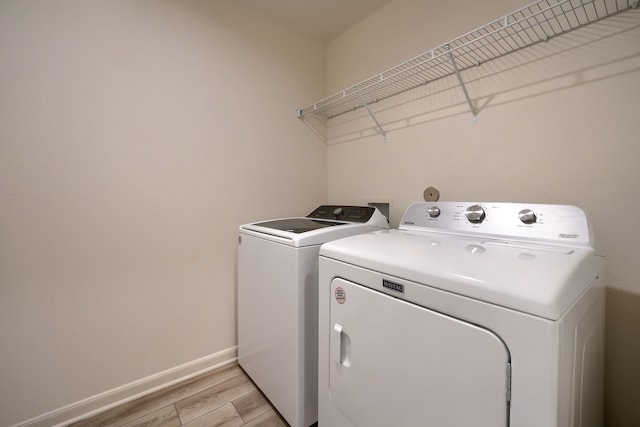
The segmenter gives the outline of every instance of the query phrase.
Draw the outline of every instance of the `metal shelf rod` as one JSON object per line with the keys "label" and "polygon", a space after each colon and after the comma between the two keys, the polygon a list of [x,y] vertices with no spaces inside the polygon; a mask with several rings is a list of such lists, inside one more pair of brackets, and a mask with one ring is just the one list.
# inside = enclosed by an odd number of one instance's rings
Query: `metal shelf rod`
{"label": "metal shelf rod", "polygon": [[365,109],[366,109],[372,118],[381,134],[383,136],[385,144],[387,141],[387,134],[384,130],[367,104],[364,104]]}
{"label": "metal shelf rod", "polygon": [[[477,113],[473,105],[459,70],[454,57],[450,49],[448,54],[456,75],[472,114],[474,123],[477,122]],[[448,45],[446,45],[446,48],[449,49]]]}

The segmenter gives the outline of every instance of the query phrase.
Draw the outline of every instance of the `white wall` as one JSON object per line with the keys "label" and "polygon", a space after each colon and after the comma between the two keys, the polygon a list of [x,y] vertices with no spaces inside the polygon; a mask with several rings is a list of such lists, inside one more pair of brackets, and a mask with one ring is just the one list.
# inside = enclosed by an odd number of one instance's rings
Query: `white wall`
{"label": "white wall", "polygon": [[[637,186],[640,181],[640,119],[640,10],[636,10],[463,73],[470,94],[479,112],[479,122],[473,125],[464,97],[454,78],[448,78],[371,106],[388,135],[386,145],[366,111],[359,110],[328,121],[328,156],[329,202],[363,203],[371,199],[391,200],[391,224],[396,227],[405,208],[412,202],[422,200],[423,190],[432,184],[441,191],[441,200],[502,201],[575,204],[585,209],[593,220],[598,250],[607,256],[606,281],[608,285],[606,409],[608,427],[635,425],[640,416],[637,398],[640,392],[640,338],[640,265],[635,247],[640,238],[637,214],[640,210]],[[433,0],[396,0],[329,44],[327,78],[330,93],[345,88],[501,16],[530,2],[499,0],[446,3]]]}
{"label": "white wall", "polygon": [[295,107],[324,93],[325,46],[276,26],[230,1],[94,1],[66,0],[47,2],[10,0],[0,2],[0,426],[11,425],[164,371],[220,353],[232,358],[236,342],[235,287],[236,228],[242,222],[288,215],[304,215],[326,200],[326,147],[295,115]]}

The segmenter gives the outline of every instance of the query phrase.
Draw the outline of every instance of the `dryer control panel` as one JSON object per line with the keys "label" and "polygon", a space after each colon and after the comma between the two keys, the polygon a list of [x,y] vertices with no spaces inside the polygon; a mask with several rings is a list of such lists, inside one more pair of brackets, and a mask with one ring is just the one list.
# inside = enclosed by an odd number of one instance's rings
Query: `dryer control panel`
{"label": "dryer control panel", "polygon": [[588,221],[585,212],[578,207],[566,205],[532,204],[492,202],[418,202],[408,207],[400,223],[400,230],[428,231],[478,236],[519,241],[529,241],[582,246],[592,244]]}

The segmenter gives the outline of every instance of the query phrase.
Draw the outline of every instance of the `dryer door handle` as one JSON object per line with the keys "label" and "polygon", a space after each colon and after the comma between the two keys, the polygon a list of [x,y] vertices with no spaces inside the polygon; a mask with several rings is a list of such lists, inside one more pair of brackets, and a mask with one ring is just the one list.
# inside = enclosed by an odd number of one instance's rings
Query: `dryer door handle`
{"label": "dryer door handle", "polygon": [[350,355],[350,339],[344,330],[343,326],[337,323],[335,323],[332,330],[331,343],[331,347],[332,359],[341,366],[349,367],[351,366]]}

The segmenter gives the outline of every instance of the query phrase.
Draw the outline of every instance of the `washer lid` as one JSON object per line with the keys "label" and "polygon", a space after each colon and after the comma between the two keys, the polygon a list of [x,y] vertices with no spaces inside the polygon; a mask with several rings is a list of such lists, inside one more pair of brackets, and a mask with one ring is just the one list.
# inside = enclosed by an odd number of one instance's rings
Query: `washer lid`
{"label": "washer lid", "polygon": [[289,218],[260,222],[254,224],[255,226],[275,229],[294,233],[298,234],[302,233],[327,227],[330,227],[345,224],[342,222],[316,220],[312,219],[306,218]]}
{"label": "washer lid", "polygon": [[[596,255],[590,247],[564,247],[532,243],[513,242],[431,232],[421,232],[402,230],[387,230],[351,237],[327,243],[321,247],[320,256],[333,259],[381,273],[382,278],[386,275],[407,280],[467,297],[553,320],[559,319],[570,306],[591,284],[603,267],[604,258]],[[402,297],[411,301],[411,295],[407,294]]]}
{"label": "washer lid", "polygon": [[319,245],[328,241],[350,236],[356,234],[382,229],[388,229],[388,223],[386,217],[373,207],[326,205],[322,205],[305,217],[296,217],[276,219],[241,225],[238,232],[270,240],[292,246],[297,247]]}

